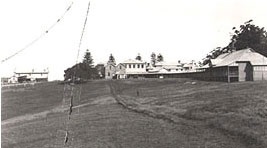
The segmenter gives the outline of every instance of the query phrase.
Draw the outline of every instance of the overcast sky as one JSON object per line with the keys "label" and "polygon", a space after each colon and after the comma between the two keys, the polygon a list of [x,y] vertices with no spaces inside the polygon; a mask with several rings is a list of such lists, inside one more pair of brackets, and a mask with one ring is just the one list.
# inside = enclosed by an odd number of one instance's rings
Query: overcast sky
{"label": "overcast sky", "polygon": [[[149,62],[151,52],[162,53],[166,62],[176,62],[179,60],[186,62],[193,60],[199,61],[206,56],[206,54],[214,48],[219,46],[224,47],[230,42],[230,34],[232,27],[238,26],[253,18],[255,24],[261,27],[267,27],[267,18],[266,2],[263,0],[200,0],[90,0],[91,4],[86,29],[81,47],[80,62],[86,49],[89,49],[92,54],[95,64],[102,62],[107,62],[110,52],[114,55],[117,63],[135,57],[139,52],[143,59]],[[5,62],[1,64],[1,72],[2,76],[12,76],[14,71],[31,71],[32,69],[41,70],[49,67],[49,80],[63,79],[64,70],[69,67],[75,64],[81,33],[86,13],[88,1],[84,0],[74,1],[71,9],[65,16],[56,26],[37,42],[22,52]],[[1,20],[0,31],[0,59],[2,60],[11,55],[22,48],[44,32],[62,15],[71,3],[71,0],[0,0],[0,16]]]}

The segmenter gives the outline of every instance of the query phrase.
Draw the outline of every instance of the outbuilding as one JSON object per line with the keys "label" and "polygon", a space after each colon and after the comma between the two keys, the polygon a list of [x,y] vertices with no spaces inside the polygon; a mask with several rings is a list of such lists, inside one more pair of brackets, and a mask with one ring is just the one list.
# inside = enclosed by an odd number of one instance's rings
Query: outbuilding
{"label": "outbuilding", "polygon": [[219,56],[215,59],[210,60],[210,67],[206,70],[205,74],[209,76],[211,80],[225,81],[229,82],[238,81],[252,81],[263,80],[267,80],[267,58],[264,56],[256,52],[252,49],[251,48],[247,48],[247,49],[240,50],[228,53],[223,54]]}

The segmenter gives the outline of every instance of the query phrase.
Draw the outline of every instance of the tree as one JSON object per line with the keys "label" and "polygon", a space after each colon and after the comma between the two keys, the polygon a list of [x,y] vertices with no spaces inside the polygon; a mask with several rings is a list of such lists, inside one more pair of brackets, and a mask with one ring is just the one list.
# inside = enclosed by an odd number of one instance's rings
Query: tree
{"label": "tree", "polygon": [[164,59],[163,56],[159,53],[157,56],[157,62],[161,62],[165,60]]}
{"label": "tree", "polygon": [[85,53],[84,58],[82,63],[86,64],[87,65],[91,68],[93,67],[93,59],[91,55],[91,54],[88,49],[87,49]]}
{"label": "tree", "polygon": [[241,50],[247,48],[251,48],[257,52],[267,57],[267,33],[262,26],[262,28],[260,28],[260,27],[253,24],[252,25],[253,20],[249,20],[242,25],[241,24],[238,30],[236,27],[232,27],[233,32],[231,36],[231,39],[229,44],[225,47],[224,48],[218,47],[211,51],[204,59],[202,64],[205,65],[209,63],[210,59],[214,59],[218,57],[220,55],[224,53],[231,52],[237,50]]}
{"label": "tree", "polygon": [[253,24],[252,25],[253,20],[249,20],[242,25],[241,24],[238,30],[236,27],[233,27],[233,32],[234,32],[231,39],[231,42],[223,49],[227,51],[240,50],[247,48],[251,48],[255,50],[257,52],[265,56],[267,56],[267,33],[264,29],[264,27],[262,27],[262,28]]}
{"label": "tree", "polygon": [[227,51],[223,52],[225,51],[220,47],[217,47],[211,51],[204,59],[202,63],[202,64],[199,65],[205,65],[209,63],[210,61],[210,59],[215,59],[216,58],[221,54],[226,52]]}
{"label": "tree", "polygon": [[155,66],[156,60],[156,55],[153,51],[152,53],[151,56],[151,65],[154,66]]}
{"label": "tree", "polygon": [[88,49],[87,49],[84,55],[84,58],[82,64],[78,67],[80,67],[79,72],[86,74],[86,76],[81,74],[81,77],[80,78],[88,79],[95,78],[96,73],[96,69],[94,68],[93,67],[93,59],[91,54]]}
{"label": "tree", "polygon": [[142,61],[140,60],[142,60],[142,56],[141,58],[140,54],[139,52],[136,58],[136,60]]}
{"label": "tree", "polygon": [[112,63],[116,64],[114,56],[111,54],[110,53],[109,59],[110,60],[107,62]]}
{"label": "tree", "polygon": [[65,70],[64,71],[64,79],[67,80],[71,79],[72,81],[76,81],[78,79],[86,80],[94,78],[97,78],[97,71],[93,66],[93,59],[91,55],[91,54],[88,49],[87,49],[84,56],[83,61],[82,63],[78,63],[73,66],[72,67]]}

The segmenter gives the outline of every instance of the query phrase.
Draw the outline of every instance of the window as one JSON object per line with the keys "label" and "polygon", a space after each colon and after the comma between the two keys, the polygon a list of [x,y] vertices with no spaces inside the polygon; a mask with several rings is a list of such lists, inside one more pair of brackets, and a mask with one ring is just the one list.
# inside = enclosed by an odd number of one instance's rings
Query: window
{"label": "window", "polygon": [[111,66],[109,66],[110,71],[111,70]]}
{"label": "window", "polygon": [[110,72],[108,72],[108,76],[110,76]]}
{"label": "window", "polygon": [[129,64],[129,68],[131,68],[131,64]]}
{"label": "window", "polygon": [[141,67],[144,68],[144,64],[142,64]]}
{"label": "window", "polygon": [[123,67],[119,66],[120,69],[123,69],[121,68]]}
{"label": "window", "polygon": [[135,64],[133,64],[133,68],[135,68]]}
{"label": "window", "polygon": [[138,63],[137,68],[140,68],[140,65]]}

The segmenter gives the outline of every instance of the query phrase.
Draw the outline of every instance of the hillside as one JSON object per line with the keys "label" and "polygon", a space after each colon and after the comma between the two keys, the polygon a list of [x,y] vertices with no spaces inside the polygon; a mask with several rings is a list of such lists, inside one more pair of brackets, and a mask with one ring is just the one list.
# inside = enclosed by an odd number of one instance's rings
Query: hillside
{"label": "hillside", "polygon": [[195,81],[187,79],[165,80],[153,80],[117,81],[112,84],[117,101],[126,107],[137,112],[146,114],[153,117],[167,120],[174,123],[191,125],[196,127],[213,129],[214,130],[243,143],[248,147],[267,147],[267,97],[267,83],[265,82],[224,83],[216,82],[211,82]]}
{"label": "hillside", "polygon": [[266,110],[267,95],[266,90],[267,86],[266,82],[225,83],[211,82],[195,81],[188,79],[148,79],[146,80],[136,80],[108,81],[104,80],[98,81],[91,81],[84,84],[76,85],[73,92],[75,97],[73,102],[74,106],[72,114],[69,121],[68,118],[69,94],[71,89],[71,85],[65,85],[55,82],[43,83],[32,85],[2,88],[2,92],[1,147],[63,147],[66,129],[69,133],[69,141],[64,147],[89,147],[134,148],[138,147],[151,148],[173,147],[188,148],[266,148],[266,128],[267,123]]}

